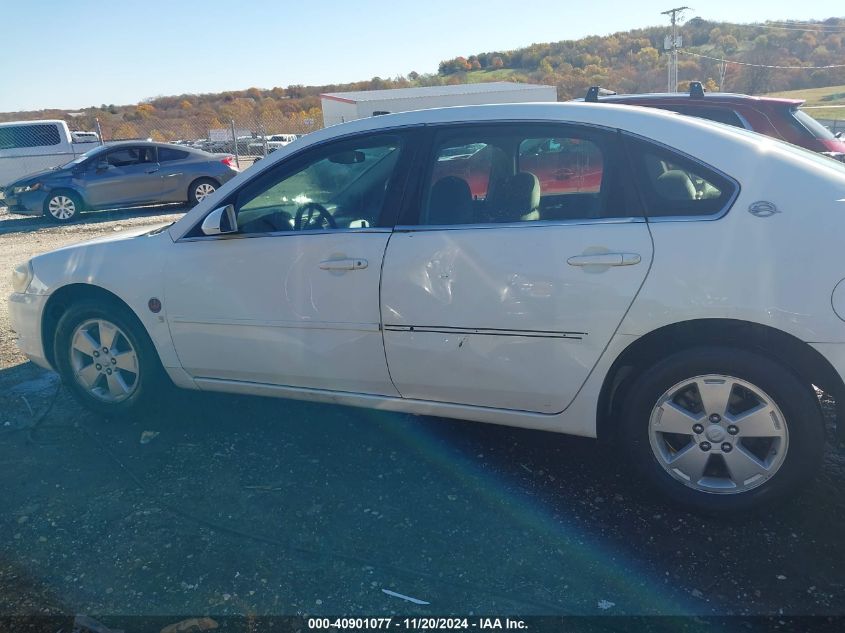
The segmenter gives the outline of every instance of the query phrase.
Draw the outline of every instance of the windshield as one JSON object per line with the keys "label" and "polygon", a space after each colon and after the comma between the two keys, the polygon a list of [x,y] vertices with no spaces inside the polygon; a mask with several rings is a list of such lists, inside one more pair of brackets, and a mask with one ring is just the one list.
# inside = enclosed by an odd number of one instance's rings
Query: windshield
{"label": "windshield", "polygon": [[59,166],[58,169],[62,169],[69,168],[73,166],[78,165],[90,158],[99,154],[105,151],[105,146],[98,146],[76,157],[76,158],[69,162]]}
{"label": "windshield", "polygon": [[834,134],[822,124],[802,110],[794,109],[791,112],[792,116],[808,131],[815,137],[822,140],[833,140],[836,138]]}

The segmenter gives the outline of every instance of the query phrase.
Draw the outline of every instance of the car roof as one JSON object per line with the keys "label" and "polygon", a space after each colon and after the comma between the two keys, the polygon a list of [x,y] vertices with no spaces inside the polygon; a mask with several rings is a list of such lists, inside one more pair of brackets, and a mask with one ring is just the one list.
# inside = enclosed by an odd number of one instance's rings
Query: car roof
{"label": "car roof", "polygon": [[[709,102],[724,103],[750,103],[776,105],[787,107],[796,107],[804,104],[804,100],[749,95],[736,93],[708,92],[702,97],[691,97],[688,92],[679,92],[675,93],[653,93],[619,94],[600,95],[597,103],[611,103],[615,102],[624,103],[645,103],[669,101],[674,103],[681,102],[687,102],[705,105]],[[575,101],[584,101],[583,97]]]}
{"label": "car roof", "polygon": [[46,124],[65,124],[65,121],[61,120],[51,119],[41,119],[37,120],[26,120],[16,121],[0,122],[0,126],[19,126],[23,125]]}
{"label": "car roof", "polygon": [[115,148],[129,146],[138,147],[136,146],[148,147],[171,148],[192,153],[205,154],[202,150],[185,145],[164,142],[146,141],[139,140],[135,141],[131,140],[124,140],[120,141],[108,141],[100,147]]}

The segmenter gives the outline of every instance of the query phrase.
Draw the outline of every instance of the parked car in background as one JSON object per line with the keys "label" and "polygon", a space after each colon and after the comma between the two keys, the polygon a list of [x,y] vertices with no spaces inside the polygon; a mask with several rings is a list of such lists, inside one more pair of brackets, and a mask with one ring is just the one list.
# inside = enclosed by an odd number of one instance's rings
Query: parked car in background
{"label": "parked car in background", "polygon": [[293,134],[275,134],[265,138],[258,136],[248,145],[248,153],[254,155],[264,155],[265,149],[268,154],[289,144],[297,139],[299,135]]}
{"label": "parked car in background", "polygon": [[99,135],[95,132],[85,131],[71,131],[72,138],[74,143],[99,143],[100,141]]}
{"label": "parked car in background", "polygon": [[270,137],[267,142],[268,149],[271,152],[286,146],[297,139],[297,135],[293,134],[277,134]]}
{"label": "parked car in background", "polygon": [[233,153],[237,149],[237,153],[240,155],[245,155],[249,153],[249,147],[254,139],[251,135],[247,136],[238,136],[236,142],[229,140],[225,141],[222,146],[224,152]]}
{"label": "parked car in background", "polygon": [[58,120],[37,120],[0,123],[0,190],[7,188],[10,183],[24,176],[63,164],[91,149],[89,142],[76,142],[65,121]]}
{"label": "parked car in background", "polygon": [[57,222],[67,222],[74,219],[82,210],[181,202],[198,203],[238,173],[232,156],[214,155],[188,147],[157,143],[127,141],[98,147],[59,167],[28,176],[12,183],[6,190],[6,202],[9,212],[28,215],[43,215]]}
{"label": "parked car in background", "polygon": [[[804,149],[735,128],[655,109],[589,104],[512,104],[424,110],[363,119],[314,132],[243,173],[173,224],[41,254],[16,268],[9,314],[21,348],[37,365],[56,369],[73,395],[88,408],[112,418],[157,403],[168,381],[189,389],[296,398],[517,426],[605,439],[630,461],[645,482],[678,503],[728,515],[781,498],[808,481],[822,462],[826,428],[814,386],[833,396],[840,416],[845,412],[845,267],[841,255],[845,166]],[[443,159],[489,149],[503,158],[490,164],[485,195],[473,196],[469,182],[457,175],[437,172]],[[531,170],[536,150],[581,154],[589,146],[590,163],[570,161],[549,187]],[[569,169],[584,169],[597,184],[575,190]]]}
{"label": "parked car in background", "polygon": [[801,100],[723,93],[706,93],[699,82],[692,82],[689,93],[619,94],[593,86],[583,101],[634,105],[664,109],[719,122],[750,130],[818,152],[841,161],[845,158],[845,143],[799,107],[805,102]]}
{"label": "parked car in background", "polygon": [[[295,134],[273,134],[272,136],[268,137],[266,142],[267,152],[269,154],[294,142],[299,137]],[[264,147],[266,144],[262,141],[261,146]]]}

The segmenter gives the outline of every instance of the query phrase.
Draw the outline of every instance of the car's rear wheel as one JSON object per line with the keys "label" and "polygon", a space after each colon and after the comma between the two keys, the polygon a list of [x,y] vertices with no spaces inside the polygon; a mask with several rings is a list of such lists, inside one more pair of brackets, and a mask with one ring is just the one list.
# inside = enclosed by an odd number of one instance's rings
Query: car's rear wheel
{"label": "car's rear wheel", "polygon": [[82,210],[80,198],[74,193],[67,191],[57,191],[50,194],[44,203],[44,215],[53,221],[63,223],[69,222],[76,218]]}
{"label": "car's rear wheel", "polygon": [[56,366],[65,384],[77,400],[89,409],[104,415],[120,415],[143,411],[145,406],[161,397],[161,388],[167,386],[166,378],[153,344],[133,313],[115,301],[86,301],[70,306],[59,320],[54,338]]}
{"label": "car's rear wheel", "polygon": [[217,182],[209,178],[197,179],[192,183],[189,189],[189,201],[193,206],[203,201],[205,198],[214,193],[219,186]]}
{"label": "car's rear wheel", "polygon": [[751,509],[787,495],[812,477],[822,462],[824,443],[823,420],[816,395],[785,367],[764,356],[743,350],[726,348],[697,348],[676,353],[644,371],[630,388],[623,408],[624,440],[636,467],[652,486],[671,499],[698,510],[713,513],[729,513]]}

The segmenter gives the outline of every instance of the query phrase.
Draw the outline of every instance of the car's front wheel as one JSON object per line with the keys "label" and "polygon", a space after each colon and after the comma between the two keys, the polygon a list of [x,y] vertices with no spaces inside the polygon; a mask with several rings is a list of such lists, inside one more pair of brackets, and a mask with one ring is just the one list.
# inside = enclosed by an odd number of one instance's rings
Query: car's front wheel
{"label": "car's front wheel", "polygon": [[82,206],[80,198],[74,193],[67,191],[57,191],[50,194],[44,203],[44,215],[53,221],[63,223],[69,222],[78,217]]}
{"label": "car's front wheel", "polygon": [[692,349],[674,354],[644,371],[630,388],[623,409],[624,439],[635,465],[652,486],[673,500],[700,511],[728,514],[751,509],[787,495],[812,477],[822,462],[824,446],[824,427],[818,400],[810,387],[804,384],[787,368],[762,355],[738,349],[713,347]]}
{"label": "car's front wheel", "polygon": [[115,301],[94,301],[86,300],[73,305],[63,314],[58,323],[54,339],[56,364],[63,381],[77,400],[87,408],[106,416],[142,412],[146,406],[159,399],[167,382],[155,349],[148,335],[132,312]]}

